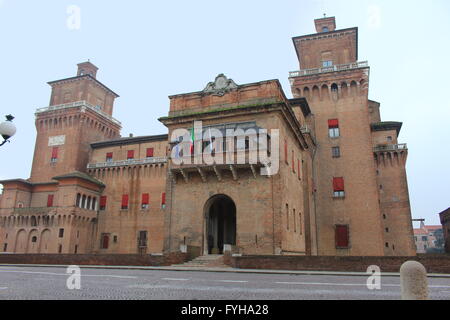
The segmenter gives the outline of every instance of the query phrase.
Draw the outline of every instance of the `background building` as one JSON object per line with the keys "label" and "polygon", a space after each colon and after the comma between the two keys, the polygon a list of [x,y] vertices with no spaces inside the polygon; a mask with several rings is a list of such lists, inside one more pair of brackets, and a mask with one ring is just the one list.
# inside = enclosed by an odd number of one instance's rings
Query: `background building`
{"label": "background building", "polygon": [[450,208],[448,208],[448,209],[440,213],[440,218],[442,225],[444,239],[445,247],[445,251],[450,254]]}
{"label": "background building", "polygon": [[416,247],[417,253],[440,253],[444,252],[444,247],[445,243],[443,230],[442,226],[430,226],[423,224],[425,223],[421,221],[420,228],[414,228],[414,236]]}
{"label": "background building", "polygon": [[[31,178],[0,181],[5,189],[0,199],[0,240],[4,252],[31,253],[157,253],[190,250],[196,254],[222,253],[227,250],[244,254],[279,255],[349,255],[354,256],[415,255],[406,172],[407,146],[398,142],[401,122],[381,122],[379,102],[369,100],[369,64],[358,60],[358,28],[337,29],[334,17],[314,20],[317,33],[294,38],[293,43],[299,59],[300,71],[291,72],[289,78],[294,99],[287,99],[278,79],[240,85],[221,74],[202,91],[170,96],[169,116],[158,119],[168,128],[168,135],[122,138],[120,134],[121,123],[112,116],[117,94],[97,80],[97,67],[90,62],[80,63],[75,77],[49,82],[52,90],[49,106],[36,111],[37,136]],[[169,138],[175,129],[192,129],[194,121],[202,121],[205,129],[222,131],[227,129],[279,129],[278,174],[271,176],[260,175],[262,161],[239,165],[173,164],[171,156],[175,142]],[[253,151],[250,136],[244,136],[244,143],[236,147],[250,157]],[[225,146],[215,153],[234,156],[236,149]],[[201,149],[194,156],[182,155],[188,158],[201,156]]]}

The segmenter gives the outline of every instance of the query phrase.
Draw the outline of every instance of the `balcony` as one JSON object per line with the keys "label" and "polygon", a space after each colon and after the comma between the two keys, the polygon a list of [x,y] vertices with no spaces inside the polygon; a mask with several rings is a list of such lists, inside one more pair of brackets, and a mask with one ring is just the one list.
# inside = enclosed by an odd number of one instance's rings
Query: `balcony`
{"label": "balcony", "polygon": [[56,105],[37,109],[35,114],[37,115],[38,114],[47,112],[51,111],[67,109],[72,108],[86,108],[91,110],[99,114],[104,117],[120,126],[121,126],[121,122],[117,120],[110,115],[102,111],[99,106],[94,106],[90,104],[85,101],[79,101],[71,103]]}
{"label": "balcony", "polygon": [[259,169],[266,165],[259,159],[259,150],[255,149],[247,149],[245,150],[230,152],[219,152],[215,153],[213,163],[208,163],[203,159],[203,155],[191,155],[174,160],[170,163],[170,170],[172,177],[176,178],[177,175],[181,175],[186,183],[188,183],[191,175],[199,175],[203,182],[207,182],[207,176],[211,174],[216,177],[218,181],[222,181],[227,172],[229,172],[233,180],[239,180],[239,171],[246,170],[251,171],[255,179],[259,173],[258,169]]}
{"label": "balcony", "polygon": [[374,152],[381,152],[398,151],[408,151],[407,144],[398,144],[396,145],[378,145],[374,147]]}
{"label": "balcony", "polygon": [[137,159],[114,161],[98,163],[94,163],[88,164],[87,169],[109,168],[114,167],[120,167],[138,165],[154,164],[165,163],[167,162],[167,157],[152,157],[154,158]]}
{"label": "balcony", "polygon": [[300,77],[320,74],[327,73],[352,70],[363,68],[369,68],[368,61],[364,61],[362,62],[358,62],[346,64],[337,65],[326,67],[311,69],[306,69],[298,71],[294,71],[289,73],[289,78]]}
{"label": "balcony", "polygon": [[50,207],[28,207],[24,208],[14,208],[14,209],[12,213],[14,215],[24,216],[33,215],[48,215],[51,211],[55,209],[56,208]]}

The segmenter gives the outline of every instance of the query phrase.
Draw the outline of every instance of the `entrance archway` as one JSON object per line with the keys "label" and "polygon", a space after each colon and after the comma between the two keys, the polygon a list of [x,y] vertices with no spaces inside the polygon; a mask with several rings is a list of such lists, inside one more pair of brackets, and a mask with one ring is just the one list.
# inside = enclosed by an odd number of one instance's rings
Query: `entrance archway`
{"label": "entrance archway", "polygon": [[205,208],[206,230],[206,246],[205,251],[209,254],[223,254],[224,249],[224,245],[236,246],[236,207],[234,201],[226,195],[215,195],[206,202]]}

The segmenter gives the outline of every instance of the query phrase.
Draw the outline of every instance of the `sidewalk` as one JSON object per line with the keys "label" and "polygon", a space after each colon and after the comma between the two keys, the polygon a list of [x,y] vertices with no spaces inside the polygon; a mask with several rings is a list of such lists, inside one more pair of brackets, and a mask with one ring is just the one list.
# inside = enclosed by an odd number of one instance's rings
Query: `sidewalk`
{"label": "sidewalk", "polygon": [[[89,269],[101,269],[134,270],[156,270],[169,271],[208,272],[231,273],[243,273],[266,274],[280,274],[303,275],[318,275],[341,276],[368,276],[369,274],[362,272],[351,272],[329,271],[306,271],[284,270],[249,269],[238,269],[229,267],[225,268],[203,267],[190,267],[168,266],[157,267],[147,266],[111,266],[89,265],[79,265],[80,268]],[[44,267],[65,268],[69,265],[50,265],[32,264],[34,265],[26,264],[0,264],[0,267]],[[435,274],[431,273],[427,275],[430,278],[450,278],[450,274]],[[389,272],[383,273],[382,271],[382,276],[400,277],[400,273],[395,273]]]}

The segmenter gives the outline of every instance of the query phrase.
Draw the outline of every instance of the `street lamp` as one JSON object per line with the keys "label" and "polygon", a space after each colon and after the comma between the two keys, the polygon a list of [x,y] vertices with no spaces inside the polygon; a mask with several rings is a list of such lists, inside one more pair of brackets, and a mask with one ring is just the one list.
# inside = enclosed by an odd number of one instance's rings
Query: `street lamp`
{"label": "street lamp", "polygon": [[1,146],[5,144],[7,142],[9,142],[9,140],[16,132],[16,128],[12,121],[15,118],[11,115],[7,115],[6,117],[6,121],[0,123],[0,134],[3,138],[4,140],[0,145]]}

